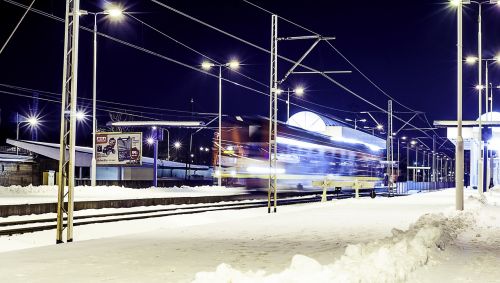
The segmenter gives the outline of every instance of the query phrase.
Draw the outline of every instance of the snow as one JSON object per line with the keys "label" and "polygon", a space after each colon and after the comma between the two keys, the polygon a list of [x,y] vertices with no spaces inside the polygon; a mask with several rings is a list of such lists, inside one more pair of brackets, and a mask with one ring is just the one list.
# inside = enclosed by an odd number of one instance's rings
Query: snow
{"label": "snow", "polygon": [[[62,281],[71,278],[72,282],[236,282],[492,282],[498,282],[500,258],[500,223],[497,219],[500,212],[500,190],[495,190],[482,197],[477,196],[477,191],[466,190],[465,212],[454,211],[454,189],[395,198],[353,199],[279,207],[277,214],[267,214],[266,208],[212,212],[190,215],[83,226],[75,227],[75,243],[54,245],[54,230],[25,235],[0,238],[0,246],[12,244],[24,249],[0,253],[0,282],[23,282],[28,281],[45,282]],[[30,239],[45,247],[28,248]]]}
{"label": "snow", "polygon": [[[207,186],[189,187],[185,186],[179,187],[157,188],[153,187],[145,189],[135,189],[116,186],[98,186],[94,187],[88,186],[76,186],[74,191],[75,201],[110,200],[128,199],[151,198],[185,197],[196,196],[217,196],[241,194],[246,192],[240,188],[231,188],[212,186]],[[0,205],[22,204],[45,203],[50,203],[57,202],[57,186],[33,186],[14,186],[4,187],[0,186]]]}

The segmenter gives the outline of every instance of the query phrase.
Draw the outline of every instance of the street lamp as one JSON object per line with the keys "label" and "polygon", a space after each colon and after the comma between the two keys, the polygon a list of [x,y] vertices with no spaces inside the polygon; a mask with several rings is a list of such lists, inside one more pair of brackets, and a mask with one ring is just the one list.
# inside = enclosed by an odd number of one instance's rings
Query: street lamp
{"label": "street lamp", "polygon": [[181,143],[178,141],[177,140],[174,144],[174,148],[176,149],[180,149],[181,147]]}
{"label": "street lamp", "polygon": [[78,110],[76,113],[76,119],[80,122],[84,121],[86,118],[86,113],[82,110]]}
{"label": "street lamp", "polygon": [[122,8],[118,5],[108,4],[106,10],[99,12],[90,12],[83,10],[79,11],[79,15],[85,15],[90,14],[94,16],[93,41],[93,94],[92,117],[92,137],[93,141],[92,144],[93,148],[92,152],[91,171],[91,186],[96,186],[96,165],[95,144],[97,127],[96,112],[96,101],[97,69],[97,19],[98,15],[108,15],[111,19],[120,20],[123,18],[124,13]]}
{"label": "street lamp", "polygon": [[303,96],[305,92],[305,90],[303,87],[299,86],[291,90],[288,88],[287,90],[283,90],[279,89],[275,92],[279,95],[284,92],[287,93],[287,98],[286,102],[287,106],[287,123],[290,117],[290,93],[294,93],[298,96]]}
{"label": "street lamp", "polygon": [[492,58],[481,58],[481,54],[480,57],[476,57],[470,56],[465,59],[465,62],[470,65],[471,65],[485,61],[485,85],[482,84],[482,64],[479,64],[479,84],[474,87],[479,91],[479,109],[478,113],[479,117],[478,126],[479,126],[478,141],[479,139],[478,147],[478,151],[480,155],[484,145],[483,156],[480,156],[478,163],[478,190],[481,195],[485,190],[485,182],[488,181],[484,179],[484,172],[486,172],[488,165],[488,159],[487,144],[482,142],[482,92],[485,88],[485,95],[486,113],[488,113],[489,93],[489,87],[490,85],[488,81],[489,80],[488,69],[490,63],[493,62],[498,64],[500,61],[499,55]]}
{"label": "street lamp", "polygon": [[[40,122],[39,118],[35,115],[27,116],[29,117],[24,117],[24,120],[20,120],[20,116],[19,113],[16,113],[16,138],[17,142],[19,140],[20,130],[20,124],[22,124],[23,123],[28,125],[31,130],[37,128]],[[16,147],[16,155],[19,155],[19,149],[20,148]]]}
{"label": "street lamp", "polygon": [[364,123],[368,120],[364,119],[360,119],[354,118],[355,119],[345,118],[345,121],[352,122],[354,122],[354,129],[357,129],[357,124],[358,122],[362,122]]}
{"label": "street lamp", "polygon": [[[239,68],[240,64],[237,60],[233,59],[229,62],[224,64],[217,64],[207,61],[202,62],[201,66],[205,71],[209,71],[213,67],[218,67],[219,69],[218,80],[219,78],[219,103],[218,132],[219,130],[218,139],[218,168],[219,172],[222,172],[221,168],[222,158],[222,68],[225,67],[230,69],[235,70]],[[221,174],[218,174],[218,187],[222,186],[222,178]]]}

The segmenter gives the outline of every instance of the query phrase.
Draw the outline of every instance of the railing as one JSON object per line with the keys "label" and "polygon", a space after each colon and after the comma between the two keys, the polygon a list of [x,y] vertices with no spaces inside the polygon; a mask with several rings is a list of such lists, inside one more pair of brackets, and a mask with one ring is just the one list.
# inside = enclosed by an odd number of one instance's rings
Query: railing
{"label": "railing", "polygon": [[453,182],[419,182],[409,181],[407,182],[400,182],[396,184],[396,194],[400,194],[402,195],[415,193],[420,192],[425,192],[455,187],[455,183]]}
{"label": "railing", "polygon": [[[0,146],[0,153],[7,154],[16,154],[16,147],[12,146]],[[21,155],[30,155],[31,153],[31,152],[25,149],[21,148],[19,148],[18,153]]]}

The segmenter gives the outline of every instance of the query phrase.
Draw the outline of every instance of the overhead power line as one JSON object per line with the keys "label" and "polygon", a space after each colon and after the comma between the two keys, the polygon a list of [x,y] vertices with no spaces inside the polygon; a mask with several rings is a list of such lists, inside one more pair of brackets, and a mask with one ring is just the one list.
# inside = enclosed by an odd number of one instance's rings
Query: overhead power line
{"label": "overhead power line", "polygon": [[0,56],[8,44],[22,22],[32,7],[36,0],[33,0],[26,10],[25,12],[7,39],[0,50]]}

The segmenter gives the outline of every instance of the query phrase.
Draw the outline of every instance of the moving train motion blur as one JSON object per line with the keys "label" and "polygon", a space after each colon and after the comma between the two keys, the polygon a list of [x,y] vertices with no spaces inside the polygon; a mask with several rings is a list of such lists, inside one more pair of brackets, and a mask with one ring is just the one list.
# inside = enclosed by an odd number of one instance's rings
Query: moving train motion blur
{"label": "moving train motion blur", "polygon": [[[352,129],[332,120],[307,111],[298,113],[291,117],[287,123],[279,122],[278,127],[278,163],[276,171],[279,190],[295,190],[302,191],[320,189],[313,184],[326,179],[337,188],[352,188],[354,184],[365,183],[360,187],[373,189],[378,186],[382,186],[385,167],[382,161],[385,153],[385,141],[381,139],[363,132]],[[218,151],[214,150],[214,168],[216,177],[222,174],[223,185],[232,186],[244,186],[248,188],[266,190],[270,173],[268,157],[268,135],[269,119],[262,117],[237,117],[226,119],[223,126],[222,137],[222,158],[221,162],[222,172],[218,172]],[[217,148],[217,136],[215,142]]]}

